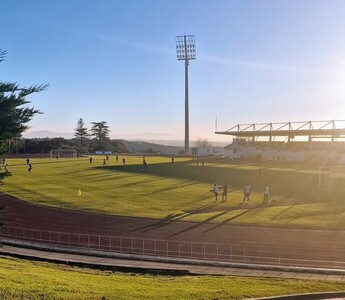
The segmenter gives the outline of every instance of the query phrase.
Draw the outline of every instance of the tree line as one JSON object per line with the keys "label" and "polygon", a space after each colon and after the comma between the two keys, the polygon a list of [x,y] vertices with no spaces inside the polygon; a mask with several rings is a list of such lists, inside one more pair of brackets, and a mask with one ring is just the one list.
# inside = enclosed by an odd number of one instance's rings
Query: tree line
{"label": "tree line", "polygon": [[52,138],[34,138],[26,139],[19,137],[13,137],[6,142],[7,153],[16,154],[22,154],[29,153],[33,154],[38,153],[48,153],[53,149],[70,149],[72,148],[76,150],[80,153],[88,154],[97,151],[109,151],[123,153],[127,152],[125,145],[123,140],[115,139],[110,139],[109,134],[109,127],[105,121],[99,122],[91,122],[92,126],[89,131],[81,117],[77,122],[77,126],[74,130],[74,138],[70,139],[66,139],[62,137]]}
{"label": "tree line", "polygon": [[[87,128],[82,118],[80,118],[77,123],[77,126],[74,131],[74,135],[77,142],[75,148],[84,153],[91,153],[97,151],[103,151],[122,152],[126,152],[124,144],[122,140],[110,139],[109,135],[110,131],[109,127],[106,121],[96,122],[91,122],[92,125],[90,129]],[[73,139],[70,141],[73,143]]]}

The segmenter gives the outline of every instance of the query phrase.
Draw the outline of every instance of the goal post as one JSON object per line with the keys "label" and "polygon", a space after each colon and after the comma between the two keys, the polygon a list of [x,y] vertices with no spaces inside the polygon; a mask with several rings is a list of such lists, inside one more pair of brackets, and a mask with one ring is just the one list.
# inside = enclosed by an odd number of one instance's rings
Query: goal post
{"label": "goal post", "polygon": [[320,166],[319,169],[319,190],[321,191],[334,192],[338,192],[345,191],[345,166]]}
{"label": "goal post", "polygon": [[50,152],[50,158],[76,158],[78,153],[77,150],[73,149],[52,149]]}

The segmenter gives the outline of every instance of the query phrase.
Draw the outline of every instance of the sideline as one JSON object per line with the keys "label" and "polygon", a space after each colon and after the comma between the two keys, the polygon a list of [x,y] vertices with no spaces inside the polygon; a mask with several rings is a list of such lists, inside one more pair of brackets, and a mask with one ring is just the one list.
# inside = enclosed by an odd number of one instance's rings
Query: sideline
{"label": "sideline", "polygon": [[254,277],[279,278],[286,279],[302,279],[326,281],[330,281],[345,282],[345,274],[335,274],[311,273],[298,271],[268,270],[253,269],[227,266],[223,265],[204,265],[188,263],[181,264],[177,263],[160,261],[153,261],[133,259],[95,256],[91,255],[71,253],[65,253],[61,252],[19,247],[5,244],[0,249],[0,255],[7,255],[21,258],[73,265],[103,269],[109,269],[122,272],[149,273],[168,275],[210,275]]}

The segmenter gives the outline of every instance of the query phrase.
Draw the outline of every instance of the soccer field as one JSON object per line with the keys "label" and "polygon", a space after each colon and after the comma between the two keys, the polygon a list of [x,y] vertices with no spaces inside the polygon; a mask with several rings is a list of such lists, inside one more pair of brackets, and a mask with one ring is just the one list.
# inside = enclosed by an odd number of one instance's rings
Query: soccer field
{"label": "soccer field", "polygon": [[[185,221],[212,222],[228,224],[246,224],[270,226],[333,229],[345,229],[344,215],[345,205],[340,194],[335,198],[330,198],[331,195],[321,194],[318,189],[318,166],[305,163],[283,162],[267,162],[263,164],[261,173],[256,164],[241,164],[222,163],[215,160],[207,160],[204,167],[190,159],[176,158],[174,165],[168,157],[145,157],[148,164],[146,170],[143,166],[141,156],[126,156],[126,165],[122,165],[122,155],[117,163],[112,155],[109,159],[108,166],[103,166],[104,156],[94,156],[91,165],[87,157],[76,159],[31,159],[32,173],[28,172],[24,158],[6,160],[12,175],[6,179],[1,191],[5,193],[33,203],[72,209],[127,216],[145,217],[161,219],[167,218]],[[214,195],[210,191],[214,182],[220,185],[228,183],[228,202],[221,202],[221,190],[218,202],[214,203]],[[249,204],[242,206],[243,188],[247,182],[253,187]],[[269,184],[270,189],[269,204],[262,204],[264,184]]]}

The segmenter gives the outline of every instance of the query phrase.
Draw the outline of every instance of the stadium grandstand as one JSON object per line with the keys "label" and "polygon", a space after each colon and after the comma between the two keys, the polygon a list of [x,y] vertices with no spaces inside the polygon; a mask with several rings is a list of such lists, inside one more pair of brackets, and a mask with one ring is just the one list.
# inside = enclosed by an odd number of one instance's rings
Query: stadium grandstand
{"label": "stadium grandstand", "polygon": [[266,160],[316,160],[323,163],[341,164],[345,164],[345,120],[332,120],[328,121],[283,122],[273,123],[264,123],[238,124],[225,131],[218,131],[214,133],[218,134],[229,135],[233,137],[233,143],[226,147],[225,155],[230,158],[258,158]]}

